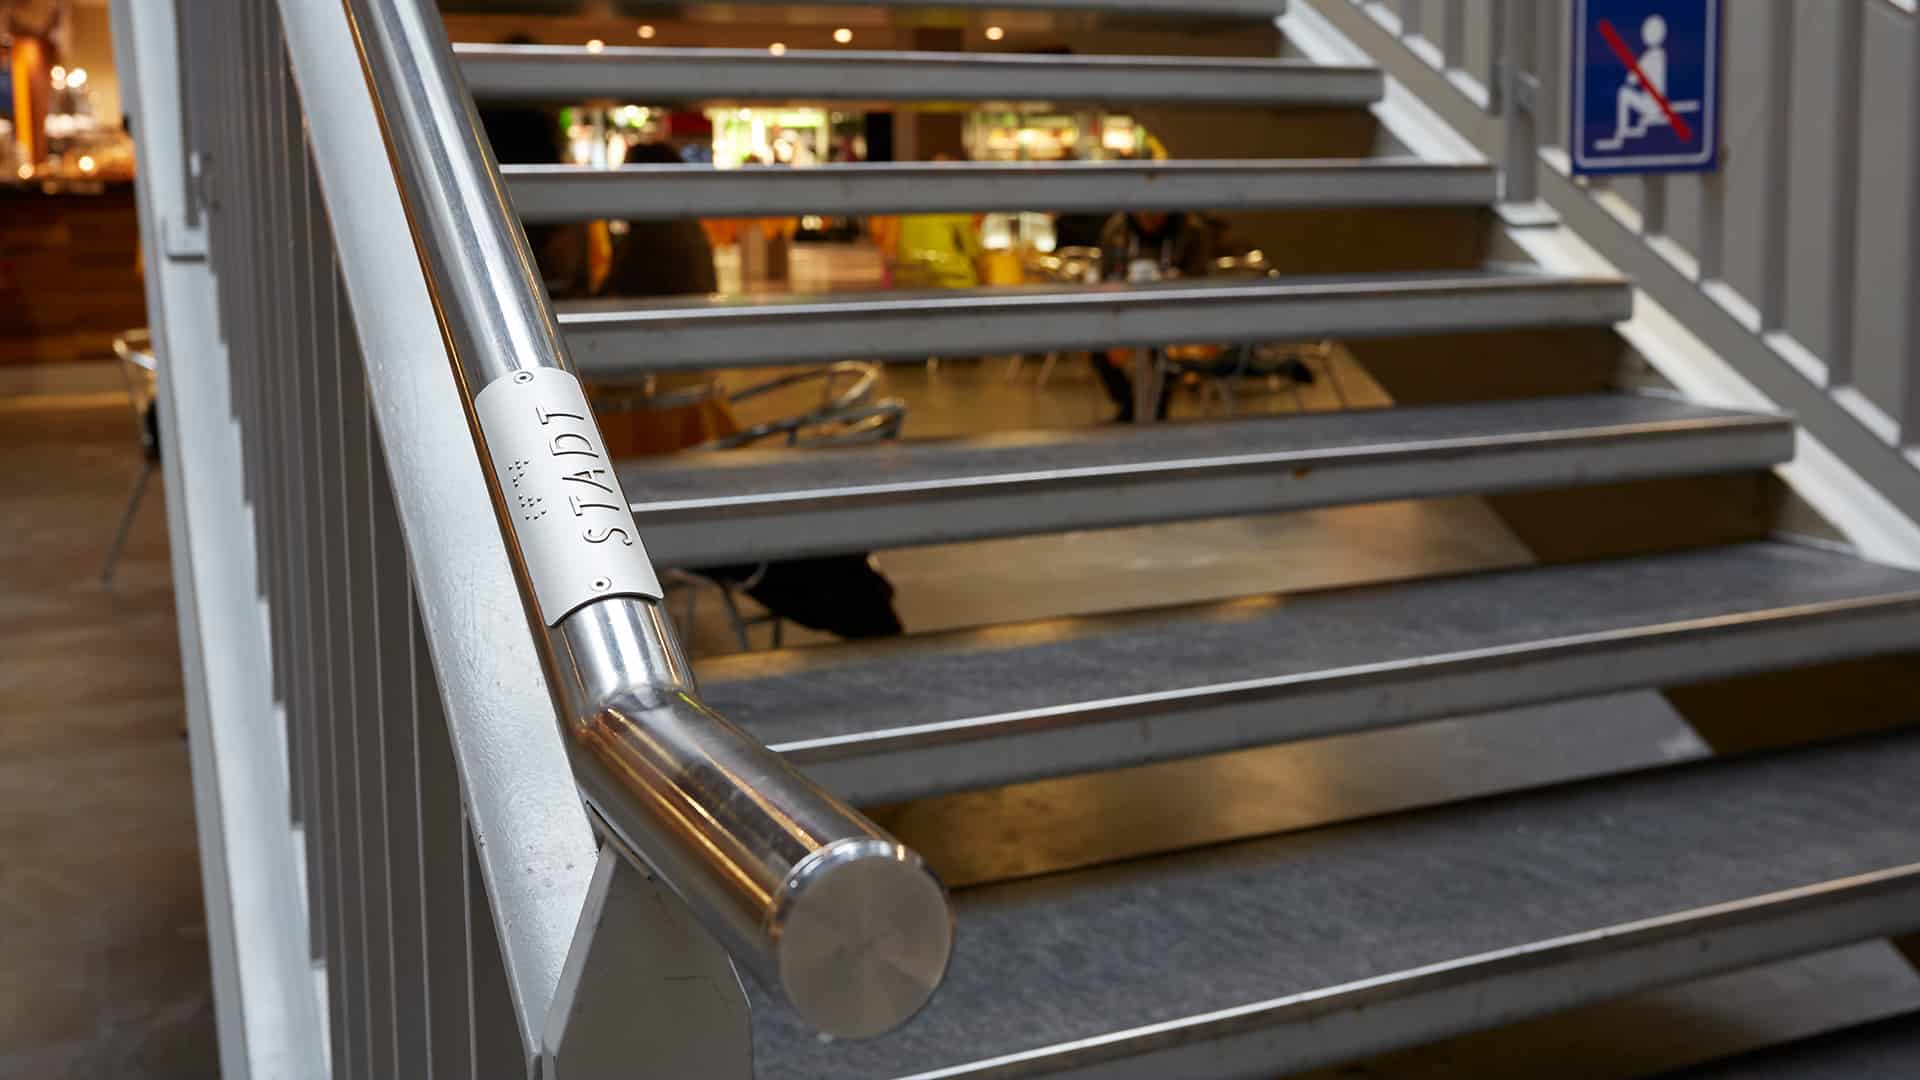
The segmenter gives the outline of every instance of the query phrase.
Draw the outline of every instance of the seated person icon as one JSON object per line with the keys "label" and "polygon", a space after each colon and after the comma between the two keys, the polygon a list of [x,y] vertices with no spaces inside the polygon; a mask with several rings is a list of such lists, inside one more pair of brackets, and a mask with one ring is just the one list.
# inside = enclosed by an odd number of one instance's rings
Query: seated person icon
{"label": "seated person icon", "polygon": [[1595,142],[1596,150],[1607,151],[1620,149],[1627,140],[1644,136],[1650,128],[1670,125],[1670,113],[1690,112],[1699,110],[1699,101],[1674,102],[1668,98],[1667,57],[1665,46],[1668,30],[1666,21],[1660,15],[1651,15],[1643,22],[1641,34],[1645,48],[1637,60],[1638,74],[1630,68],[1625,81],[1618,91],[1616,121],[1613,136]]}

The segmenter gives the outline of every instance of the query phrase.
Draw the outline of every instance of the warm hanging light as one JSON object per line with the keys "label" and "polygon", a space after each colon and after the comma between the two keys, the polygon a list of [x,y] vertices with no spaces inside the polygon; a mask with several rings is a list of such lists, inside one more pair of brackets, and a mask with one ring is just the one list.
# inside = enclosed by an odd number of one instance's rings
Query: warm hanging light
{"label": "warm hanging light", "polygon": [[23,180],[31,179],[34,173],[34,169],[32,163],[24,163],[18,166],[17,172],[17,176]]}
{"label": "warm hanging light", "polygon": [[70,89],[78,89],[84,86],[88,79],[88,73],[84,68],[76,67],[66,73],[66,86]]}
{"label": "warm hanging light", "polygon": [[655,37],[656,29],[652,24],[642,24],[637,29],[636,33],[639,38],[649,40]]}
{"label": "warm hanging light", "polygon": [[82,155],[78,160],[77,164],[81,172],[86,173],[90,173],[94,172],[97,166],[94,158],[89,155]]}
{"label": "warm hanging light", "polygon": [[853,39],[853,33],[850,28],[842,27],[834,30],[833,35],[833,40],[840,44],[849,44]]}
{"label": "warm hanging light", "polygon": [[786,47],[784,43],[775,41],[769,45],[768,50],[771,55],[778,56],[784,55],[786,51]]}
{"label": "warm hanging light", "polygon": [[592,53],[600,53],[604,48],[604,41],[596,38],[586,42],[585,46],[587,50]]}
{"label": "warm hanging light", "polygon": [[999,41],[1003,39],[1005,35],[1005,29],[996,25],[987,27],[984,32],[986,38],[990,41]]}

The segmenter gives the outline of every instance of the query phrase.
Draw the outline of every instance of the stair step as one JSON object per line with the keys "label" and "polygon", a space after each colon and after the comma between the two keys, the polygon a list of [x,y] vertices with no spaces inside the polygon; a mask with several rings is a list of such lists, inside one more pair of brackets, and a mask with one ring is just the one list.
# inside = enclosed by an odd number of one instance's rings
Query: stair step
{"label": "stair step", "polygon": [[872,803],[1196,755],[1542,702],[1920,648],[1920,576],[1825,550],[1778,543],[1756,543],[1622,560],[1522,569],[1118,615],[1041,621],[875,643],[737,654],[700,664],[702,694],[714,707],[847,799]]}
{"label": "stair step", "polygon": [[1723,411],[1658,397],[1588,396],[1074,430],[1022,432],[828,450],[774,450],[682,455],[622,465],[620,475],[655,561],[670,565],[713,564],[1286,510],[1392,499],[1457,495],[1768,467],[1793,457],[1793,424],[1787,418]]}
{"label": "stair step", "polygon": [[1776,1047],[1762,1049],[1718,1062],[1663,1075],[1662,1080],[1912,1080],[1920,1075],[1920,1011],[1894,1017]]}
{"label": "stair step", "polygon": [[502,168],[515,209],[527,223],[805,214],[848,216],[956,211],[1006,211],[1231,210],[1384,206],[1486,206],[1497,196],[1497,177],[1491,166],[1388,159],[1316,160],[1012,163],[986,162],[837,164],[805,169],[718,169],[700,166],[632,165],[606,170],[557,165],[515,165]]}
{"label": "stair step", "polygon": [[470,91],[476,99],[575,101],[603,98],[660,103],[703,101],[949,101],[1147,103],[1158,105],[1226,105],[1277,108],[1363,108],[1381,99],[1385,82],[1377,67],[1320,64],[1291,59],[836,50],[791,50],[777,56],[764,49],[607,47],[595,52],[577,46],[461,44],[455,50]]}
{"label": "stair step", "polygon": [[864,1043],[823,1044],[755,989],[756,1060],[763,1080],[827,1076],[839,1078],[1071,1075],[1105,1079],[1268,1077],[1513,1021],[1613,996],[1920,927],[1920,803],[1912,798],[1912,778],[1920,768],[1920,735],[1904,734],[1772,756],[1685,766],[959,892],[953,969],[926,1012],[894,1035]]}
{"label": "stair step", "polygon": [[594,300],[559,305],[559,319],[570,353],[585,376],[603,378],[719,366],[773,365],[864,358],[903,360],[1094,347],[1112,344],[1253,343],[1610,325],[1631,316],[1632,285],[1611,277],[1572,277],[1529,271],[1487,270],[1406,275],[1351,275],[1072,286],[1045,285],[957,290],[906,290],[765,298],[690,297],[656,301]]}

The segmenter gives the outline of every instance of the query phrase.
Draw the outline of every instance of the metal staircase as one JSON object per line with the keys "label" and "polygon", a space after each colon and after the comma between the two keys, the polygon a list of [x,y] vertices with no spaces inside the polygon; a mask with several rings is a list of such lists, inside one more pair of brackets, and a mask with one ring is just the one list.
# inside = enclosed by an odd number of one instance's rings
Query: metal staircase
{"label": "metal staircase", "polygon": [[[821,1044],[774,1002],[756,997],[757,1076],[1268,1076],[1920,925],[1920,826],[1907,781],[1920,761],[1920,741],[1895,738],[1630,776],[960,892],[954,965],[932,1006],[898,1033],[864,1044]],[[1443,579],[726,658],[701,665],[706,700],[837,793],[862,805],[892,802],[1541,703],[1920,648],[1920,576],[1821,548],[1761,541]],[[841,451],[738,454],[624,467],[636,519],[660,561],[765,559],[1334,505],[1759,471],[1792,459],[1792,421],[1622,392],[1123,429],[986,436]],[[899,360],[1134,343],[1366,338],[1606,327],[1630,313],[1630,283],[1503,267],[1258,281],[562,306],[559,321],[581,370],[608,379],[671,369],[865,357]],[[599,172],[509,166],[507,189],[527,221],[953,210],[1493,206],[1495,179],[1484,163],[1392,157],[1302,161],[1277,144],[1273,159],[1107,165],[891,164],[729,172],[646,166]],[[1364,110],[1382,98],[1378,71],[1295,60],[653,49],[460,46],[463,73],[477,98],[1041,100]],[[1533,348],[1528,363],[1554,365],[1550,336]]]}
{"label": "metal staircase", "polygon": [[[505,192],[525,221],[1060,208],[1381,213],[1361,228],[1369,243],[1388,242],[1407,207],[1472,215],[1487,252],[1434,252],[1431,269],[1288,275],[1258,281],[563,304],[554,315],[581,374],[612,381],[666,371],[869,357],[891,361],[1107,346],[1338,339],[1372,361],[1398,405],[1339,413],[981,436],[825,451],[755,451],[622,464],[619,475],[650,553],[663,566],[745,561],[1445,496],[1484,496],[1540,554],[1537,565],[1447,577],[732,656],[699,665],[699,699],[841,799],[867,808],[1317,739],[1536,706],[1599,742],[1660,689],[1920,651],[1920,575],[1789,534],[1771,508],[1790,498],[1768,472],[1795,455],[1792,419],[1708,407],[1616,378],[1629,351],[1609,330],[1632,313],[1632,283],[1525,266],[1501,234],[1496,173],[1484,160],[1422,156],[1375,129],[1387,84],[1377,69],[1302,59],[1069,56],[458,45],[458,67],[475,100],[1078,101],[1241,110],[1281,136],[1259,158],[1103,165],[883,164],[724,172],[669,166],[501,169]],[[1101,864],[956,888],[952,963],[930,1006],[895,1032],[864,1041],[822,1039],[781,995],[749,982],[756,1077],[1271,1077],[1862,940],[1920,931],[1920,736],[1895,732],[1801,746],[1852,726],[1842,716],[1756,753],[1622,772],[1251,839],[1226,831],[1171,851],[1147,839]],[[1284,140],[1291,110],[1349,112],[1380,152],[1332,161]],[[1067,11],[1271,19],[1277,0],[1035,0]],[[1638,503],[1653,526],[1621,542],[1607,516]],[[1723,511],[1727,490],[1750,516],[1691,528]],[[1711,743],[1726,714],[1693,705]]]}

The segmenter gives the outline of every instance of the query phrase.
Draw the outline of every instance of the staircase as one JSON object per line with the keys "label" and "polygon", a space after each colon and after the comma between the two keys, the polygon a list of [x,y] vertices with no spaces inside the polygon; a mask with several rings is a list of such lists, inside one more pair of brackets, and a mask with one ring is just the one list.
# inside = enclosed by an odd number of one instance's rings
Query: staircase
{"label": "staircase", "polygon": [[[1281,835],[1183,849],[1117,848],[1139,859],[959,889],[955,960],[933,1004],[900,1032],[867,1043],[822,1043],[772,999],[755,998],[759,1077],[1272,1076],[1920,926],[1919,740],[1895,735],[1620,775]],[[1441,254],[1431,268],[1173,284],[579,305],[558,313],[574,360],[592,376],[865,357],[899,360],[1147,343],[1393,339],[1390,362],[1440,369],[1401,378],[1403,405],[1344,413],[959,438],[833,451],[737,453],[625,465],[621,478],[659,562],[758,560],[1406,499],[1599,489],[1581,529],[1636,492],[1686,492],[1688,478],[1732,478],[1760,500],[1767,470],[1794,457],[1792,419],[1707,408],[1671,394],[1597,385],[1588,365],[1554,368],[1631,311],[1631,283]],[[1630,693],[1920,649],[1920,576],[1749,524],[1724,543],[1643,537],[1624,558],[1599,537],[1526,569],[729,657],[701,665],[705,700],[843,797],[867,807],[1554,702],[1603,727],[1646,705]],[[1392,152],[1332,159],[1286,141],[1290,113],[1339,111],[1365,126],[1386,89],[1377,70],[1300,59],[654,49],[460,46],[466,81],[477,99],[1049,101],[1268,110],[1278,133],[1245,159],[1101,164],[872,164],[718,172],[652,165],[589,173],[533,165],[502,170],[526,221],[1005,210],[1492,211],[1498,182],[1488,164]],[[1529,369],[1518,397],[1477,382],[1474,359],[1509,348],[1496,367]],[[1172,6],[1193,17],[1279,14],[1205,3]],[[1675,514],[1713,516],[1721,502],[1667,498]],[[1390,216],[1359,227],[1378,242]]]}
{"label": "staircase", "polygon": [[[1019,209],[1208,209],[1244,215],[1301,265],[1263,280],[561,304],[564,344],[586,378],[860,358],[894,361],[1186,342],[1341,341],[1396,400],[1392,407],[1332,413],[974,436],[832,450],[743,452],[625,463],[619,474],[652,557],[663,566],[750,561],[1442,497],[1483,498],[1535,556],[1518,568],[730,656],[698,666],[705,703],[922,851],[951,884],[957,921],[951,965],[930,1006],[894,1033],[863,1041],[828,1040],[752,980],[754,1071],[759,1078],[1266,1077],[1315,1068],[1920,928],[1920,735],[1894,730],[1913,713],[1911,653],[1920,650],[1920,574],[1866,560],[1821,527],[1772,471],[1795,457],[1794,419],[1704,406],[1654,382],[1613,328],[1633,313],[1631,281],[1558,273],[1527,261],[1500,212],[1497,170],[1439,136],[1413,146],[1386,122],[1392,93],[1377,69],[1309,57],[1299,41],[1325,28],[1277,0],[1052,0],[1035,8],[1279,25],[1287,45],[1279,58],[457,45],[460,70],[476,101],[1082,101],[1245,117],[1249,138],[1229,155],[1212,135],[1164,128],[1176,161],[1103,164],[887,163],[762,170],[502,168],[505,188],[524,222]],[[1273,784],[1315,781],[1274,772],[1160,801],[1169,769],[1366,737],[1383,768],[1501,769],[1506,779],[1365,802]],[[1683,719],[1704,743],[1698,753],[1606,755]],[[1915,1041],[1868,1032],[1869,1049],[1920,1070]],[[1472,763],[1437,748],[1435,721],[1476,748]],[[1078,830],[1083,847],[1043,852],[1038,838]]]}

